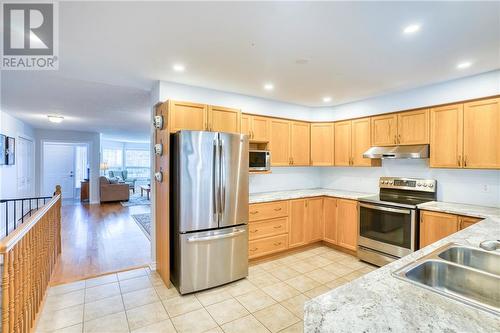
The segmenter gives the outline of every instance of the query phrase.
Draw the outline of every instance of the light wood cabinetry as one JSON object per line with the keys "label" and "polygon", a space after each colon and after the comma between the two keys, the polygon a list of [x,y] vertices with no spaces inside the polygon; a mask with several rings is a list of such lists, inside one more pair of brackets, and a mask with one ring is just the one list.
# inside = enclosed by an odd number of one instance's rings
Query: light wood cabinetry
{"label": "light wood cabinetry", "polygon": [[463,135],[463,104],[455,104],[430,109],[430,167],[453,168],[458,168],[462,167]]}
{"label": "light wood cabinetry", "polygon": [[241,124],[241,114],[240,110],[236,109],[217,106],[208,106],[208,130],[216,132],[220,132],[239,133]]}
{"label": "light wood cabinetry", "polygon": [[459,229],[461,230],[466,228],[482,220],[481,218],[472,217],[464,216],[459,216]]}
{"label": "light wood cabinetry", "polygon": [[371,142],[372,146],[391,146],[397,144],[397,114],[390,114],[388,115],[384,115],[373,117],[371,119],[371,126],[372,134]]}
{"label": "light wood cabinetry", "polygon": [[463,127],[464,131],[463,138],[463,166],[466,168],[500,168],[500,98],[494,98],[466,103],[464,104],[463,115]]}
{"label": "light wood cabinetry", "polygon": [[336,215],[337,229],[338,245],[351,250],[356,251],[357,249],[358,227],[358,202],[353,200],[342,199],[338,199],[337,202],[337,217]]}
{"label": "light wood cabinetry", "polygon": [[291,164],[290,157],[290,121],[278,119],[271,119],[271,139],[270,143],[271,155],[271,162],[272,166],[288,166]]}
{"label": "light wood cabinetry", "polygon": [[267,255],[285,250],[288,248],[288,243],[287,234],[282,234],[284,235],[280,235],[251,241],[249,241],[249,249],[248,247],[249,255],[249,259],[251,259],[266,255]]}
{"label": "light wood cabinetry", "polygon": [[429,109],[424,109],[422,110],[410,111],[397,114],[398,136],[397,140],[399,145],[408,145],[425,144],[429,143]]}
{"label": "light wood cabinetry", "polygon": [[500,98],[492,98],[461,104],[448,105],[431,109],[430,150],[430,167],[449,168],[500,169]]}
{"label": "light wood cabinetry", "polygon": [[334,148],[334,161],[336,166],[349,166],[351,161],[351,121],[345,121],[341,122],[336,122],[334,132],[335,141]]}
{"label": "light wood cabinetry", "polygon": [[291,165],[296,166],[306,166],[310,164],[310,124],[305,122],[295,122],[291,122],[291,130],[290,151]]}
{"label": "light wood cabinetry", "polygon": [[323,214],[324,218],[323,222],[324,226],[324,233],[323,240],[329,243],[334,244],[338,244],[337,231],[337,198],[325,197],[323,201]]}
{"label": "light wood cabinetry", "polygon": [[288,216],[288,201],[277,201],[275,202],[263,203],[251,204],[249,210],[249,222]]}
{"label": "light wood cabinetry", "polygon": [[241,133],[249,136],[249,142],[269,142],[271,137],[271,118],[261,116],[257,116],[253,115],[243,114],[241,118]]}
{"label": "light wood cabinetry", "polygon": [[307,199],[306,206],[307,217],[305,226],[306,242],[310,243],[323,240],[323,197],[318,198],[313,198]]}
{"label": "light wood cabinetry", "polygon": [[249,223],[248,229],[249,231],[249,240],[253,240],[282,234],[288,232],[288,217],[280,217],[282,218],[277,218],[269,220],[260,221]]}
{"label": "light wood cabinetry", "polygon": [[442,213],[427,211],[420,211],[420,249],[439,240],[458,231],[459,229],[459,220],[457,215]]}
{"label": "light wood cabinetry", "polygon": [[204,104],[168,100],[168,123],[170,132],[174,133],[180,130],[206,130],[208,127],[208,106]]}
{"label": "light wood cabinetry", "polygon": [[311,165],[316,166],[334,166],[334,123],[311,123],[311,140],[310,145],[311,161]]}
{"label": "light wood cabinetry", "polygon": [[289,232],[288,244],[290,248],[303,245],[306,243],[305,232],[306,221],[307,217],[306,210],[306,205],[307,199],[297,199],[295,200],[290,200]]}
{"label": "light wood cabinetry", "polygon": [[240,133],[248,136],[250,141],[251,138],[251,117],[253,116],[246,114],[242,114],[241,117]]}

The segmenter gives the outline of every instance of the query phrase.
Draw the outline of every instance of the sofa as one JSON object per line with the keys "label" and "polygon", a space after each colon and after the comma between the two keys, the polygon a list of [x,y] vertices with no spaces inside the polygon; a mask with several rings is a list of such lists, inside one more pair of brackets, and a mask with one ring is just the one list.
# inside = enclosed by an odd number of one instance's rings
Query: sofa
{"label": "sofa", "polygon": [[126,170],[117,171],[113,170],[109,170],[108,172],[108,176],[110,179],[113,178],[119,178],[121,183],[123,183],[128,184],[130,189],[135,193],[136,178],[128,178],[128,171]]}
{"label": "sofa", "polygon": [[100,202],[125,201],[129,201],[129,184],[123,183],[114,183],[118,180],[114,179],[110,179],[101,175],[100,180]]}

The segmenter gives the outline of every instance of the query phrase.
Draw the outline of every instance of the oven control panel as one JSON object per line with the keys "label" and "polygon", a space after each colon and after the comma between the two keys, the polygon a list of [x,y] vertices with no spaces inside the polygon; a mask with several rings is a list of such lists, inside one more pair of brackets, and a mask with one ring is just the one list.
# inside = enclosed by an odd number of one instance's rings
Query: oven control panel
{"label": "oven control panel", "polygon": [[419,191],[430,192],[436,192],[436,180],[428,179],[409,178],[391,177],[380,177],[379,183],[379,187],[382,188],[399,189]]}

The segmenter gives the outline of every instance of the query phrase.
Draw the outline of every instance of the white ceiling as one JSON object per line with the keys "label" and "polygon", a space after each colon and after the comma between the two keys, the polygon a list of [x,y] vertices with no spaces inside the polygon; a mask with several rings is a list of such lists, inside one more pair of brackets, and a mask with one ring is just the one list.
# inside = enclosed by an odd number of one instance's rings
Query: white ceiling
{"label": "white ceiling", "polygon": [[[171,2],[60,2],[60,70],[56,72],[2,72],[2,109],[37,127],[51,127],[45,117],[47,113],[59,113],[65,116],[64,128],[97,131],[110,135],[147,138],[149,117],[149,92],[155,80],[164,80],[263,97],[314,107],[323,105],[322,96],[332,96],[332,106],[373,96],[471,75],[500,68],[500,2],[258,2],[221,2],[217,3]],[[402,28],[413,23],[421,23],[421,31],[411,36],[402,34]],[[458,71],[455,66],[464,59],[474,62],[469,69]],[[186,66],[185,73],[175,73],[171,66],[178,61]],[[269,93],[262,89],[263,82],[274,82],[275,90]],[[298,59],[306,59],[308,64],[296,64]]]}

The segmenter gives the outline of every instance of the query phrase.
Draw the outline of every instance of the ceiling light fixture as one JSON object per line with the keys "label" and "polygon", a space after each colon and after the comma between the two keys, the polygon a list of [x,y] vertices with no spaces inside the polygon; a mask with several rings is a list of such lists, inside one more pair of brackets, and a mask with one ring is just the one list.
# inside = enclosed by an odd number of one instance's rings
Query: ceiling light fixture
{"label": "ceiling light fixture", "polygon": [[274,89],[274,85],[271,83],[267,83],[263,85],[264,89],[270,91]]}
{"label": "ceiling light fixture", "polygon": [[185,66],[181,64],[174,64],[173,66],[173,70],[177,72],[184,72],[185,70]]}
{"label": "ceiling light fixture", "polygon": [[412,34],[418,32],[420,29],[420,25],[416,24],[412,24],[404,28],[403,32],[406,34]]}
{"label": "ceiling light fixture", "polygon": [[63,116],[53,115],[49,115],[47,116],[50,122],[55,123],[61,123],[64,119],[64,117]]}
{"label": "ceiling light fixture", "polygon": [[332,101],[332,98],[327,96],[328,97],[323,97],[323,102],[327,103]]}
{"label": "ceiling light fixture", "polygon": [[473,64],[469,61],[464,61],[466,62],[462,62],[457,65],[457,69],[464,69],[468,68]]}

